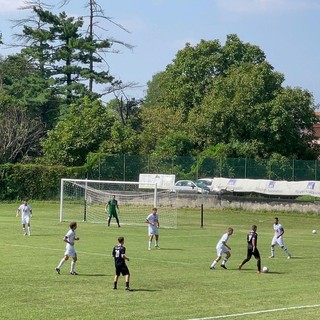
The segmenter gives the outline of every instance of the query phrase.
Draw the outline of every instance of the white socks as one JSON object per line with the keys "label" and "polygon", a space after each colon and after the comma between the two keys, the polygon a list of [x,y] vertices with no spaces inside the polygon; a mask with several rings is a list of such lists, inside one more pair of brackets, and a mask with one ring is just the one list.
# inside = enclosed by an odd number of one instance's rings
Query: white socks
{"label": "white socks", "polygon": [[74,272],[75,264],[75,263],[73,260],[71,263],[71,267],[70,272]]}
{"label": "white socks", "polygon": [[65,261],[64,257],[60,262],[58,266],[57,267],[59,270],[61,268]]}

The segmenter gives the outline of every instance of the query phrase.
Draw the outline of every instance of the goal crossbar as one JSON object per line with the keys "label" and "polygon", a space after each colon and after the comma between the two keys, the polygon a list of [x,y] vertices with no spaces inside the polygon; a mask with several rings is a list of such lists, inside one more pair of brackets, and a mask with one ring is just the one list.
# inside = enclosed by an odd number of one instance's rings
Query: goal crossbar
{"label": "goal crossbar", "polygon": [[172,205],[171,195],[169,190],[158,190],[157,183],[152,183],[148,182],[147,187],[143,182],[121,181],[78,179],[61,179],[60,210],[60,221],[81,220],[86,222],[101,223],[105,223],[108,215],[105,211],[105,206],[114,194],[118,202],[120,211],[119,216],[121,224],[136,225],[145,225],[145,218],[153,207],[158,207],[161,217],[161,225],[164,227],[173,228],[177,228],[177,210]]}

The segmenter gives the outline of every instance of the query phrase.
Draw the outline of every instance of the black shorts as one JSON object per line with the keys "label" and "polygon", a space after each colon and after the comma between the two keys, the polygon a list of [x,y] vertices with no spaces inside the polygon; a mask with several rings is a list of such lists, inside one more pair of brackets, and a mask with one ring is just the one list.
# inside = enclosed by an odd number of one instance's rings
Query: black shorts
{"label": "black shorts", "polygon": [[252,248],[248,248],[247,253],[247,259],[250,260],[252,256],[253,255],[257,260],[260,259],[260,254],[258,249],[256,248],[254,252],[252,252]]}
{"label": "black shorts", "polygon": [[126,275],[130,275],[130,273],[128,267],[125,265],[119,265],[121,266],[116,266],[116,275],[119,276],[120,276],[121,273],[124,277]]}

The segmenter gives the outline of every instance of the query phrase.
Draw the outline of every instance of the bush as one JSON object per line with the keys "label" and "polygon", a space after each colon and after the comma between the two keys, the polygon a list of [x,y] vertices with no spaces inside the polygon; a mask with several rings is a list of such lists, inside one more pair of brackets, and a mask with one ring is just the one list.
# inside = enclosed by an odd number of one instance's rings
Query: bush
{"label": "bush", "polygon": [[0,165],[0,200],[19,200],[26,198],[40,200],[54,200],[59,198],[60,194],[60,182],[62,178],[85,178],[87,170],[86,167],[49,166],[29,164],[28,165],[16,164],[8,164],[4,165]]}

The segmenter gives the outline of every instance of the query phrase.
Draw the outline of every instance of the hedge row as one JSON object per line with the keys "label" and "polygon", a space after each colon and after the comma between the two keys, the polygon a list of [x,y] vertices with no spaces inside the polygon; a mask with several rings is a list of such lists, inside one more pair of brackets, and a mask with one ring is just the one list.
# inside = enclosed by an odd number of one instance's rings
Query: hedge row
{"label": "hedge row", "polygon": [[87,171],[86,167],[49,166],[30,164],[31,165],[13,164],[7,164],[5,165],[0,165],[0,200],[22,200],[23,198],[27,198],[37,200],[55,200],[59,199],[60,193],[60,183],[62,178],[78,178],[82,179],[86,178]]}

